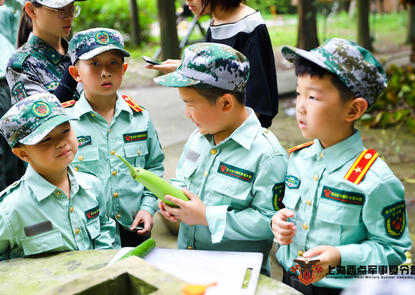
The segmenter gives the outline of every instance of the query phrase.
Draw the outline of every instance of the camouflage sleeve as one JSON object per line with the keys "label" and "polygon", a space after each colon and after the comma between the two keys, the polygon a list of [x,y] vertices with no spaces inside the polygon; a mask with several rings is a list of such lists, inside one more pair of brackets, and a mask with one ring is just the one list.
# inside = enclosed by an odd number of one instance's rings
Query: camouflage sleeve
{"label": "camouflage sleeve", "polygon": [[23,99],[28,96],[41,92],[49,92],[45,87],[43,83],[38,75],[36,75],[37,71],[33,67],[24,65],[26,66],[20,68],[16,68],[8,67],[6,73],[6,77],[8,84],[10,88],[12,105]]}

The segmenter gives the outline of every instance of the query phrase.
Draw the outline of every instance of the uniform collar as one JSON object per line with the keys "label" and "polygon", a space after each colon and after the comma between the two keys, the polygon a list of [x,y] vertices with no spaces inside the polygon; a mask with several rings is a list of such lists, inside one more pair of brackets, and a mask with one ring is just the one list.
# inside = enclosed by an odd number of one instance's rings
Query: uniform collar
{"label": "uniform collar", "polygon": [[[60,64],[63,59],[69,59],[69,55],[62,55],[43,40],[32,33],[30,33],[28,41],[35,51],[55,65],[56,65]],[[68,46],[68,42],[63,38],[61,38],[62,45],[65,49],[67,52]]]}
{"label": "uniform collar", "polygon": [[[79,119],[82,115],[95,112],[92,108],[85,96],[85,95],[84,91],[81,95],[80,99],[75,103],[74,108],[74,116]],[[122,97],[118,94],[117,95],[116,105],[115,108],[114,117],[116,117],[122,112],[120,111],[124,111],[130,114],[130,116],[133,116],[133,112],[131,109]]]}
{"label": "uniform collar", "polygon": [[304,156],[309,157],[315,156],[322,159],[325,164],[327,172],[330,173],[342,166],[347,162],[355,157],[362,152],[364,148],[360,132],[355,129],[355,133],[351,136],[340,142],[328,148],[323,148],[320,143],[318,139],[314,139],[314,144],[307,150]]}
{"label": "uniform collar", "polygon": [[[50,183],[41,176],[29,165],[28,166],[25,175],[25,180],[32,191],[36,198],[39,202],[53,194],[55,191],[59,190],[57,187]],[[68,174],[71,186],[71,195],[75,195],[78,191],[81,186],[84,189],[90,189],[91,187],[85,180],[75,173],[73,169],[69,165],[68,170]]]}
{"label": "uniform collar", "polygon": [[[236,142],[249,151],[260,129],[262,128],[253,110],[249,107],[245,107],[245,108],[249,115],[247,119],[236,129],[233,132],[229,137],[218,145],[226,144],[230,139]],[[212,138],[210,134],[209,137],[205,139]]]}

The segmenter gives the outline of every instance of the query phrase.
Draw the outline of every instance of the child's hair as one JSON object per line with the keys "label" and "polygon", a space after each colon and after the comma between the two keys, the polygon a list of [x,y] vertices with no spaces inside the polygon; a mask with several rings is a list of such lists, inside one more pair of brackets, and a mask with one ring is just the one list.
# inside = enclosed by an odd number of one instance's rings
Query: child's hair
{"label": "child's hair", "polygon": [[[21,47],[23,44],[27,42],[29,36],[33,29],[33,25],[32,20],[25,10],[24,6],[23,9],[19,25],[17,37],[17,48]],[[32,5],[36,8],[38,8],[42,6],[42,5],[36,2],[32,2]]]}
{"label": "child's hair", "polygon": [[220,5],[225,11],[231,9],[229,8],[237,7],[241,4],[240,3],[244,1],[245,0],[202,0],[201,3],[201,10],[200,14],[203,14],[205,11],[208,5],[210,4],[210,11],[207,13],[210,13],[215,10],[216,6]]}
{"label": "child's hair", "polygon": [[241,105],[245,105],[245,93],[237,92],[219,88],[215,87],[202,88],[202,87],[193,86],[192,89],[193,89],[200,95],[207,99],[209,103],[214,104],[218,98],[225,94],[230,94],[235,97],[235,98]]}
{"label": "child's hair", "polygon": [[297,77],[303,75],[317,76],[322,79],[326,75],[330,76],[332,84],[336,87],[339,92],[340,97],[344,103],[350,99],[355,98],[354,94],[350,91],[348,87],[342,83],[340,79],[334,74],[312,62],[302,57],[298,57],[295,62],[295,73]]}

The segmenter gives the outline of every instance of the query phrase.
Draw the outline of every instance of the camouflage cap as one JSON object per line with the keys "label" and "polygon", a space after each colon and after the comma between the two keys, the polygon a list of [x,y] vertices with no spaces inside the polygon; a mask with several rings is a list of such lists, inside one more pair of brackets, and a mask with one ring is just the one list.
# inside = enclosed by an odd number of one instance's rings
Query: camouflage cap
{"label": "camouflage cap", "polygon": [[7,140],[12,149],[18,142],[26,145],[34,145],[38,143],[50,132],[57,126],[75,118],[73,118],[67,114],[57,98],[53,94],[47,93],[38,93],[20,101],[11,107],[3,116],[0,120],[0,131]]}
{"label": "camouflage cap", "polygon": [[30,2],[35,2],[42,5],[52,8],[54,8],[58,9],[66,6],[76,1],[87,1],[85,0],[30,0]]}
{"label": "camouflage cap", "polygon": [[298,56],[302,57],[335,74],[350,90],[356,97],[361,97],[367,100],[369,106],[373,105],[376,101],[377,97],[383,92],[387,85],[387,78],[383,68],[376,58],[370,52],[351,41],[338,38],[334,38],[328,40],[317,48],[307,51],[289,46],[283,46],[281,52],[286,59],[294,63]]}
{"label": "camouflage cap", "polygon": [[122,56],[127,57],[131,55],[128,52],[124,50],[124,43],[123,39],[121,35],[118,31],[112,29],[106,28],[95,28],[87,30],[81,31],[74,35],[69,44],[68,54],[71,58],[72,63],[74,63],[79,59],[86,60],[94,57],[104,52],[111,50],[116,50],[120,52]]}
{"label": "camouflage cap", "polygon": [[197,43],[186,48],[182,59],[182,63],[175,72],[155,78],[154,81],[161,85],[171,87],[183,87],[194,86],[196,87],[206,85],[212,86],[223,89],[243,93],[249,77],[250,69],[248,60],[243,54],[229,46],[215,43]]}

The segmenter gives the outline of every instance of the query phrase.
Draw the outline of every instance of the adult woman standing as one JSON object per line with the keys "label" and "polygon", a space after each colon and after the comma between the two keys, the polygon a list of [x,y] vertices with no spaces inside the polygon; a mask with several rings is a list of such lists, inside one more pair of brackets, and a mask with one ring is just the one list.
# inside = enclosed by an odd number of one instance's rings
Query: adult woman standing
{"label": "adult woman standing", "polygon": [[[186,3],[194,14],[200,16],[205,14],[209,14],[213,17],[208,29],[206,38],[206,42],[212,42],[225,44],[230,46],[244,54],[248,59],[250,63],[251,71],[246,90],[246,105],[254,109],[263,127],[267,127],[271,126],[273,117],[278,113],[278,93],[275,62],[274,55],[268,31],[260,12],[243,4],[241,0],[186,0]],[[167,60],[162,65],[150,66],[146,66],[166,73],[174,70],[181,61],[173,60]]]}
{"label": "adult woman standing", "polygon": [[26,97],[39,92],[48,91],[55,94],[62,102],[78,98],[82,87],[78,85],[78,91],[76,90],[77,84],[70,75],[67,69],[71,63],[70,58],[67,54],[68,42],[64,39],[69,36],[71,30],[74,17],[78,16],[80,11],[80,7],[74,5],[75,0],[31,0],[26,2],[20,24],[18,36],[18,46],[21,46],[8,62],[6,78],[12,94],[12,104]]}

